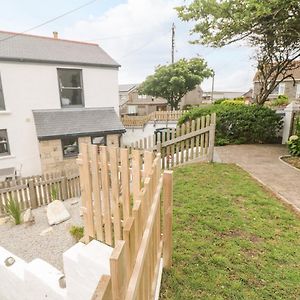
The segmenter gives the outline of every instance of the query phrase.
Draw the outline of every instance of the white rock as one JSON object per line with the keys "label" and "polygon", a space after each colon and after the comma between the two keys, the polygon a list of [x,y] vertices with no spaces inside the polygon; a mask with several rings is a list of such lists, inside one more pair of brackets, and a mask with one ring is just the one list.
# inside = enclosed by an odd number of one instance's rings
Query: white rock
{"label": "white rock", "polygon": [[53,232],[53,228],[52,227],[48,227],[48,228],[44,230],[39,234],[42,236],[44,236],[50,233],[51,232]]}
{"label": "white rock", "polygon": [[57,200],[54,201],[47,205],[47,216],[49,225],[53,225],[58,224],[69,219],[70,218],[70,214],[69,213],[62,202],[63,201]]}
{"label": "white rock", "polygon": [[24,223],[33,223],[35,219],[31,209],[29,207],[25,212],[23,216],[23,219]]}

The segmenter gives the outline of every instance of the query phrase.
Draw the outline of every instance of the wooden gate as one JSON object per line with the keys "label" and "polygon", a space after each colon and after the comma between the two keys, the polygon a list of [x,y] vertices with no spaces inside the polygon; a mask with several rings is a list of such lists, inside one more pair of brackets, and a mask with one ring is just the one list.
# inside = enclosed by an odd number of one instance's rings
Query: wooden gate
{"label": "wooden gate", "polygon": [[[84,238],[86,242],[94,238],[114,247],[110,260],[110,276],[102,276],[93,299],[131,300],[136,299],[154,299],[155,290],[162,258],[165,267],[171,266],[172,237],[172,171],[166,171],[161,175],[161,158],[159,153],[155,157],[153,152],[147,151],[133,150],[129,156],[129,149],[124,149],[101,146],[82,144],[80,148],[82,152],[77,161],[79,165],[82,200],[84,211]],[[163,189],[164,210],[161,210],[161,194]]]}
{"label": "wooden gate", "polygon": [[142,139],[131,144],[132,145],[128,148],[146,150],[153,150],[161,153],[162,164],[162,168],[167,169],[171,168],[177,165],[182,164],[196,160],[202,160],[211,162],[213,159],[216,123],[216,115],[214,112],[213,114],[187,122],[175,128],[169,128],[150,137]]}

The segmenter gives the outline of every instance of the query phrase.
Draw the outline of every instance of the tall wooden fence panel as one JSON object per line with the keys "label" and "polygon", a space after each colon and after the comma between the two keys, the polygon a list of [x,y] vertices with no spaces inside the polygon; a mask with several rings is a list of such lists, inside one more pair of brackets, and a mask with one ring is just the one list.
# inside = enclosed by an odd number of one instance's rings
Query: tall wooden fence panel
{"label": "tall wooden fence panel", "polygon": [[26,210],[28,208],[36,208],[45,205],[56,199],[53,199],[55,192],[57,199],[63,200],[74,197],[79,197],[80,195],[79,176],[78,171],[67,173],[53,173],[40,176],[24,177],[19,179],[0,182],[0,215],[7,215],[6,207],[9,201],[12,199],[18,202],[22,210]]}
{"label": "tall wooden fence panel", "polygon": [[[84,238],[86,242],[93,238],[115,247],[110,259],[110,276],[103,276],[100,280],[93,299],[110,299],[114,300],[137,299],[154,299],[154,295],[159,272],[159,268],[162,257],[166,257],[166,267],[170,265],[172,248],[171,243],[172,236],[171,232],[172,204],[172,171],[167,171],[161,176],[161,158],[159,152],[155,157],[153,152],[147,151],[133,150],[130,154],[128,149],[82,144],[81,153],[78,159],[79,166],[83,209],[84,213]],[[161,195],[164,185],[164,210],[161,209]],[[162,218],[167,226],[162,226],[161,222]],[[163,242],[167,246],[163,248]]]}
{"label": "tall wooden fence panel", "polygon": [[129,148],[135,149],[156,151],[161,153],[162,164],[162,168],[169,169],[177,165],[200,159],[208,161],[213,161],[213,155],[215,138],[216,118],[216,114],[211,114],[185,123],[175,128],[168,128],[161,132],[157,132],[156,134],[132,143]]}

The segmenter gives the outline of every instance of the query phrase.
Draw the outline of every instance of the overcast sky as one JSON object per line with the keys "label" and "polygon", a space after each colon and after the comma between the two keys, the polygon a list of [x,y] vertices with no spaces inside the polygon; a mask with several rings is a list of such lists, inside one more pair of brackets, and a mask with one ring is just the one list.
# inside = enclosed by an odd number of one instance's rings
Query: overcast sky
{"label": "overcast sky", "polygon": [[[216,74],[215,85],[215,90],[238,91],[246,91],[251,88],[255,62],[251,60],[251,50],[245,47],[233,46],[217,49],[208,48],[198,45],[192,45],[188,42],[193,38],[189,34],[192,24],[184,23],[179,20],[173,8],[185,2],[181,0],[99,0],[86,7],[29,33],[51,36],[53,31],[58,31],[61,38],[94,42],[98,44],[122,65],[119,72],[119,83],[137,83],[143,81],[147,75],[153,73],[156,65],[170,63],[171,57],[171,26],[174,21],[176,28],[176,48],[175,59],[186,58],[201,56],[208,62],[209,67],[213,68]],[[66,12],[88,2],[88,0],[13,0],[9,1],[0,0],[1,7],[0,14],[0,30],[21,32]],[[202,85],[205,90],[211,90],[211,80],[206,80]]]}

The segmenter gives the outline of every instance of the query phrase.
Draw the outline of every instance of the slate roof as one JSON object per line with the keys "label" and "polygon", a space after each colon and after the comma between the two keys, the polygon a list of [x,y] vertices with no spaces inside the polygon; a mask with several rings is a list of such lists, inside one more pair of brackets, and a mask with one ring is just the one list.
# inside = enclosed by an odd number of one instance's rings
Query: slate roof
{"label": "slate roof", "polygon": [[116,68],[120,66],[117,62],[110,57],[105,51],[96,44],[66,40],[25,34],[18,34],[10,32],[0,31],[0,60],[6,60],[28,62],[53,63],[77,65],[87,65],[112,67]]}
{"label": "slate roof", "polygon": [[[300,61],[298,60],[297,60],[293,62],[293,64],[295,67],[295,69],[288,71],[287,74],[291,74],[294,78],[296,81],[300,80]],[[257,71],[255,75],[253,80],[254,82],[258,82],[259,80],[259,71]],[[282,79],[282,75],[281,74],[278,78],[278,80],[280,80]],[[288,78],[287,80],[292,80],[292,78]]]}
{"label": "slate roof", "polygon": [[100,134],[108,134],[121,133],[125,132],[125,129],[119,118],[113,108],[70,108],[66,109],[56,109],[34,110],[33,112],[34,118],[38,139],[51,139],[66,136],[88,136]]}
{"label": "slate roof", "polygon": [[119,92],[128,92],[139,85],[140,84],[120,84],[119,87]]}

